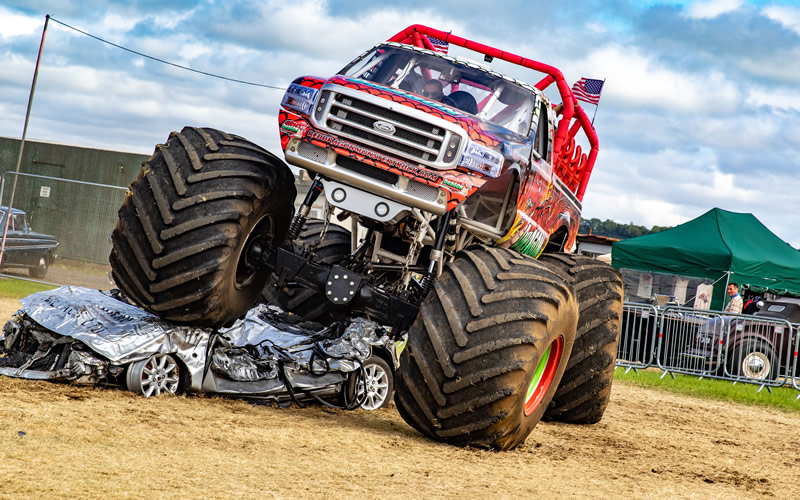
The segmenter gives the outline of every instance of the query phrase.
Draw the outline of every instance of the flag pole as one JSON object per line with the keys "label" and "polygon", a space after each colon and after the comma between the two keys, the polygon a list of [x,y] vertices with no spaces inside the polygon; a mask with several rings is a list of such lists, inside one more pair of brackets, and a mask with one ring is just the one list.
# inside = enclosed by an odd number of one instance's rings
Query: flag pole
{"label": "flag pole", "polygon": [[[45,18],[40,44],[34,71],[27,107],[17,160],[15,172],[19,173],[21,164],[30,114],[41,60],[45,41],[46,32],[50,17],[48,13]],[[4,225],[2,231],[2,237],[0,243],[0,262],[2,262],[5,251],[8,229],[11,217],[11,211],[13,206],[17,182],[19,175],[15,175],[10,197]]]}
{"label": "flag pole", "polygon": [[[596,116],[597,110],[599,107],[599,95],[598,98],[598,102],[595,109],[591,122],[592,127],[593,127],[593,123]],[[603,81],[603,85],[604,84],[606,80],[604,77]],[[601,95],[602,93],[602,86],[601,88]]]}

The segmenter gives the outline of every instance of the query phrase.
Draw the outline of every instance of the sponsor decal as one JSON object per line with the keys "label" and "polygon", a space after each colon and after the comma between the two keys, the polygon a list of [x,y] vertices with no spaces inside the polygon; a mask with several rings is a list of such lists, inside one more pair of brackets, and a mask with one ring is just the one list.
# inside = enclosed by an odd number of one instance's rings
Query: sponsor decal
{"label": "sponsor decal", "polygon": [[287,120],[282,123],[280,129],[289,132],[294,133],[298,132],[300,129],[297,123],[293,121]]}
{"label": "sponsor decal", "polygon": [[496,242],[503,247],[508,247],[521,253],[535,258],[539,256],[549,238],[549,234],[528,215],[518,210],[515,222],[507,235]]}
{"label": "sponsor decal", "polygon": [[340,139],[336,137],[321,133],[315,130],[310,130],[306,135],[309,139],[321,141],[332,146],[341,148],[396,168],[422,178],[437,182],[442,176],[417,167],[411,164],[379,153],[349,142]]}
{"label": "sponsor decal", "polygon": [[445,179],[442,182],[442,184],[453,188],[457,190],[462,190],[466,187],[462,185],[452,181]]}

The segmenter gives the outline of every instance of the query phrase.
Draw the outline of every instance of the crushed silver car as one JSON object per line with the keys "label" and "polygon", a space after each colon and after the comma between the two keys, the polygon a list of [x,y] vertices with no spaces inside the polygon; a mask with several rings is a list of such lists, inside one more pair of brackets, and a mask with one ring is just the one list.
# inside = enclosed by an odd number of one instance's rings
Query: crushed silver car
{"label": "crushed silver car", "polygon": [[217,330],[172,324],[130,304],[117,291],[103,292],[83,288],[66,286],[54,290],[36,293],[21,300],[23,307],[4,327],[0,336],[0,375],[31,379],[119,385],[148,397],[168,393],[209,393],[279,402],[293,401],[298,404],[313,400],[341,408],[381,409],[391,401],[394,371],[398,366],[398,347],[382,326],[361,317],[350,323],[337,322],[325,328],[315,323],[297,323],[295,317],[273,306],[258,305],[230,327]]}

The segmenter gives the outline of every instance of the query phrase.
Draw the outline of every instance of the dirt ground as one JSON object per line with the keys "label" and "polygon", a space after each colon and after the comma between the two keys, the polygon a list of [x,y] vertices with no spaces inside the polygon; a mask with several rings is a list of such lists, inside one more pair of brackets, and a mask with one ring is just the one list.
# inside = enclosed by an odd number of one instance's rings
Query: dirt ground
{"label": "dirt ground", "polygon": [[[800,413],[703,400],[616,383],[604,421],[591,427],[542,422],[515,451],[500,453],[451,447],[425,439],[404,423],[393,406],[381,411],[334,411],[320,407],[280,408],[212,397],[174,397],[147,399],[119,390],[0,378],[0,498],[84,497],[89,498],[160,496],[187,498],[207,497],[504,498],[531,496],[558,498],[768,498],[800,498]],[[19,306],[8,300],[0,302],[0,312],[5,319]]]}
{"label": "dirt ground", "polygon": [[[70,262],[60,261],[50,267],[43,281],[55,284],[66,284],[101,290],[106,290],[113,287],[108,278],[108,272],[110,269],[109,265],[104,266],[96,264],[77,264]],[[14,277],[31,278],[28,270],[24,268],[8,268],[3,270],[3,274]]]}

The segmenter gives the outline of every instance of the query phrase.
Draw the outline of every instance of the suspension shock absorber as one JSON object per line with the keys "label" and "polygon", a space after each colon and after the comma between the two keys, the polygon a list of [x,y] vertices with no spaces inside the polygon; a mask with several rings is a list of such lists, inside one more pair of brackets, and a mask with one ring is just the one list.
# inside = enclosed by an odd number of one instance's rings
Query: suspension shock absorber
{"label": "suspension shock absorber", "polygon": [[422,296],[425,297],[432,287],[436,276],[436,266],[442,257],[442,250],[445,239],[449,231],[452,211],[448,211],[444,215],[438,228],[433,248],[430,253],[428,268],[421,282]]}
{"label": "suspension shock absorber", "polygon": [[306,194],[304,200],[297,213],[294,217],[291,224],[286,238],[291,241],[298,237],[306,221],[311,208],[314,203],[323,190],[323,185],[318,174],[314,179],[310,188]]}

